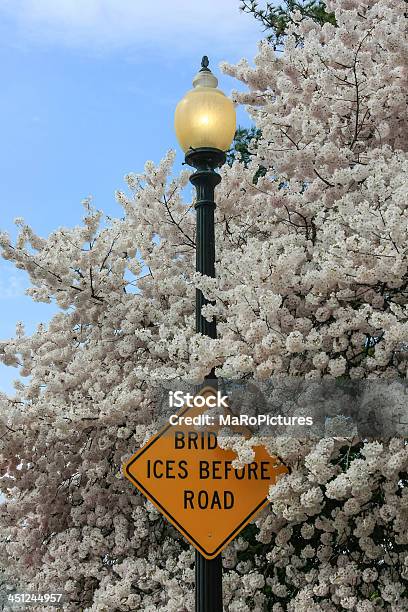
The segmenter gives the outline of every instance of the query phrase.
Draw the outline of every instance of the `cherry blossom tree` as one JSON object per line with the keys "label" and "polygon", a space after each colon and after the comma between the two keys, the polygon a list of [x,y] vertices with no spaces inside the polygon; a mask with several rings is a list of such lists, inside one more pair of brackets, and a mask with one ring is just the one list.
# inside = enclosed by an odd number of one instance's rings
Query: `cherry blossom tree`
{"label": "cherry blossom tree", "polygon": [[[399,381],[407,378],[408,303],[407,118],[407,3],[401,0],[329,0],[326,7],[337,22],[320,24],[294,12],[281,55],[266,41],[261,42],[253,67],[245,60],[222,69],[246,84],[248,92],[234,94],[237,103],[245,104],[261,134],[248,164],[237,161],[221,169],[222,181],[217,190],[217,279],[208,279],[194,274],[195,236],[194,206],[183,198],[189,172],[172,179],[173,151],[157,166],[148,161],[143,173],[126,176],[128,191],[116,193],[125,213],[122,219],[107,219],[86,200],[83,224],[71,229],[58,229],[45,240],[18,218],[19,236],[14,244],[6,234],[1,235],[2,256],[30,274],[29,294],[36,301],[56,301],[61,311],[29,337],[18,323],[15,338],[0,344],[1,362],[20,370],[14,397],[0,396],[1,488],[7,499],[0,507],[2,583],[34,591],[64,591],[66,610],[190,612],[193,608],[194,556],[191,548],[141,495],[131,490],[120,472],[121,463],[156,431],[155,387],[171,378],[199,382],[213,367],[219,376],[265,381],[272,376],[293,376],[312,381],[334,379]],[[293,469],[270,492],[270,506],[224,553],[224,602],[230,612],[262,611],[406,610],[408,606],[408,450],[403,438],[372,441],[326,437],[316,442],[281,437],[268,439],[268,447]],[[217,316],[219,338],[209,339],[194,333],[194,299],[197,286],[216,304],[206,306],[205,316]],[[251,461],[251,441],[232,440],[240,463]],[[267,171],[254,182],[253,177],[261,165]]]}

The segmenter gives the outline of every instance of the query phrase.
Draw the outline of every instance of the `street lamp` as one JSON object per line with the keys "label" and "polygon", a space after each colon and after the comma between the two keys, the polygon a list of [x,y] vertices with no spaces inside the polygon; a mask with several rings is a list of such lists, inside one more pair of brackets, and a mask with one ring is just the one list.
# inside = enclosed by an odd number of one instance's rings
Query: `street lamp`
{"label": "street lamp", "polygon": [[[190,178],[190,182],[196,187],[197,195],[195,206],[197,213],[196,254],[196,271],[211,277],[215,276],[214,265],[215,261],[214,216],[215,205],[214,198],[214,189],[221,179],[220,175],[214,171],[226,161],[225,151],[231,146],[236,128],[236,117],[234,105],[217,86],[219,82],[208,67],[208,56],[203,56],[201,64],[201,68],[193,80],[193,87],[177,105],[175,113],[175,129],[177,138],[185,154],[185,162],[197,170]],[[202,305],[208,303],[197,289],[196,300],[196,331],[212,338],[216,337],[215,321],[208,323],[201,314]]]}
{"label": "street lamp", "polygon": [[[217,86],[219,82],[208,67],[208,56],[203,56],[201,64],[201,68],[193,80],[193,87],[177,105],[175,113],[175,129],[177,138],[185,154],[185,163],[197,169],[190,178],[190,182],[195,186],[197,194],[195,205],[196,213],[196,271],[211,277],[215,277],[214,189],[222,179],[215,169],[223,165],[226,159],[225,151],[229,148],[233,140],[236,128],[236,116],[233,104]],[[222,571],[221,554],[211,560],[206,560],[196,549],[195,566],[196,592],[196,612],[222,612]],[[209,322],[201,314],[202,307],[209,302],[204,297],[201,291],[196,289],[196,332],[216,339],[216,324],[215,319]],[[209,375],[214,379],[214,372]]]}

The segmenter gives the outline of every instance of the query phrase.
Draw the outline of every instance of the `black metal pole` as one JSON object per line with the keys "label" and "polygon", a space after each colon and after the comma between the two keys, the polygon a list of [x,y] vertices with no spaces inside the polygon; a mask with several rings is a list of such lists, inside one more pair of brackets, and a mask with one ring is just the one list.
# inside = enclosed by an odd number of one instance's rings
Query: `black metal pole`
{"label": "black metal pole", "polygon": [[[197,215],[196,248],[196,271],[211,277],[215,277],[215,242],[214,213],[215,209],[214,192],[215,187],[221,180],[221,176],[214,170],[225,162],[225,153],[217,149],[207,148],[201,148],[187,151],[185,163],[196,168],[196,172],[190,177],[191,183],[195,186],[197,194],[195,206]],[[220,555],[211,560],[206,559],[196,550],[195,563],[196,597],[196,612],[222,612],[222,563]],[[216,339],[216,322],[214,318],[210,323],[201,315],[201,307],[208,303],[200,290],[196,290],[196,332]],[[212,371],[206,378],[215,380],[215,375]]]}

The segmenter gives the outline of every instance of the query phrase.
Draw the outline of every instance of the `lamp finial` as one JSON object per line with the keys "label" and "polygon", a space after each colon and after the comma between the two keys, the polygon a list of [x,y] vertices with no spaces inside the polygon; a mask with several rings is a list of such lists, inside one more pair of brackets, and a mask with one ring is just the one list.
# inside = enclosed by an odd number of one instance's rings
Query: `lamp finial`
{"label": "lamp finial", "polygon": [[210,71],[208,67],[209,65],[209,61],[208,56],[203,56],[202,59],[201,63],[201,67],[200,72],[203,71]]}

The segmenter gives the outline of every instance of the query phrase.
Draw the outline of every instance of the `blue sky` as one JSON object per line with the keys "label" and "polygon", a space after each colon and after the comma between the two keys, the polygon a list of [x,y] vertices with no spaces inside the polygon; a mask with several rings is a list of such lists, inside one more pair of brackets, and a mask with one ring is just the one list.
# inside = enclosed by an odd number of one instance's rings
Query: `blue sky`
{"label": "blue sky", "polygon": [[[115,190],[123,187],[123,176],[129,172],[141,172],[147,158],[157,162],[170,147],[178,150],[178,168],[183,160],[173,132],[173,112],[178,101],[191,86],[191,80],[198,68],[203,54],[210,56],[210,66],[220,79],[220,87],[228,94],[234,89],[243,89],[233,79],[219,74],[218,63],[224,60],[235,62],[246,56],[252,62],[262,35],[261,27],[252,17],[239,11],[239,0],[207,0],[203,2],[184,0],[145,2],[134,0],[0,0],[0,63],[1,77],[0,110],[0,231],[6,230],[15,235],[14,218],[22,216],[42,237],[58,227],[77,225],[82,215],[81,199],[92,194],[95,206],[113,216],[121,212],[114,199]],[[26,274],[0,259],[0,340],[14,335],[16,321],[25,321],[27,333],[31,333],[39,322],[46,322],[56,310],[55,306],[35,303],[23,293],[29,284]],[[17,372],[0,364],[0,391],[9,392]],[[251,125],[244,109],[238,109],[238,120],[241,125]]]}

